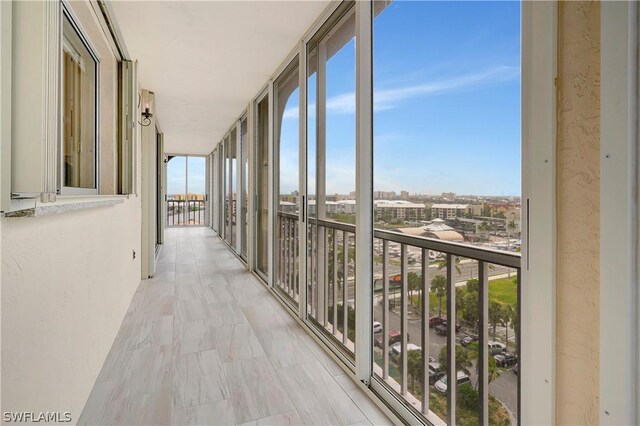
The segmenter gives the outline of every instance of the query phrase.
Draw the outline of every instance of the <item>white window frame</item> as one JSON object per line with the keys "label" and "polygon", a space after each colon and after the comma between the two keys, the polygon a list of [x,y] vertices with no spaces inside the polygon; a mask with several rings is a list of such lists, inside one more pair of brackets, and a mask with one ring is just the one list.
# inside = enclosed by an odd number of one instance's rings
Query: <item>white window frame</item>
{"label": "white window frame", "polygon": [[94,60],[96,65],[95,86],[95,110],[94,125],[95,131],[94,137],[95,145],[94,150],[95,178],[95,188],[82,188],[66,186],[64,184],[65,180],[63,126],[64,126],[63,107],[64,98],[63,81],[63,62],[60,58],[59,73],[60,89],[59,109],[60,135],[58,146],[58,195],[95,195],[99,194],[100,182],[100,169],[99,165],[100,157],[99,153],[100,143],[100,59],[95,48],[70,7],[64,0],[60,9],[60,57],[62,58],[67,45],[66,38],[64,34],[64,18],[66,17],[82,42],[85,46]]}
{"label": "white window frame", "polygon": [[638,2],[601,2],[601,108],[600,183],[600,365],[599,422],[604,425],[635,424],[640,423],[640,408],[638,402],[638,392],[640,391],[638,333],[640,326],[638,315],[640,300],[638,265],[640,261],[638,243],[640,239],[639,228],[638,173],[640,148],[638,138],[640,132],[638,116],[639,92],[639,64],[638,49],[640,38],[638,27],[640,20]]}

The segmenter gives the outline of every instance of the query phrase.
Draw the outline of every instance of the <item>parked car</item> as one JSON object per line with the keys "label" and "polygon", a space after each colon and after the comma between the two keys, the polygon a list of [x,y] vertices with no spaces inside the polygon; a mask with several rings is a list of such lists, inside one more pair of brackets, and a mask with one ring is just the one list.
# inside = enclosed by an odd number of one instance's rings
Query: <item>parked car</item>
{"label": "parked car", "polygon": [[[458,332],[461,330],[461,325],[456,321],[455,327],[455,331]],[[448,324],[448,320],[447,322],[446,318],[442,324],[443,325],[446,327]]]}
{"label": "parked car", "polygon": [[478,341],[478,337],[477,336],[467,335],[460,340],[461,345],[463,346],[467,346],[473,342]]}
{"label": "parked car", "polygon": [[[435,390],[442,394],[447,394],[448,385],[447,382],[447,377],[446,375],[436,382],[434,386]],[[467,383],[472,383],[468,375],[461,371],[457,371],[457,387]]]}
{"label": "parked car", "polygon": [[382,326],[380,322],[374,321],[373,324],[373,330],[374,334],[377,334],[382,332]]}
{"label": "parked car", "polygon": [[[391,347],[390,352],[391,355],[399,358],[402,352],[402,347],[401,343],[396,343]],[[412,343],[408,343],[407,346],[407,352],[413,351],[416,350],[421,351],[422,349],[421,347]]]}
{"label": "parked car", "polygon": [[446,373],[446,372],[441,369],[441,364],[436,362],[429,362],[428,366],[429,372],[429,385],[433,385],[438,381],[443,378]]}
{"label": "parked car", "polygon": [[[388,341],[389,346],[390,346],[396,343],[400,342],[402,337],[400,331],[392,331],[387,335],[389,336]],[[375,338],[375,345],[381,348],[383,348],[383,338],[384,336],[382,334]],[[409,336],[406,337],[409,338]]]}
{"label": "parked car", "polygon": [[498,354],[506,351],[506,345],[500,342],[493,341],[489,341],[488,344],[489,353],[492,355]]}
{"label": "parked car", "polygon": [[504,368],[513,366],[518,363],[518,358],[516,354],[506,353],[508,352],[504,352],[499,354],[494,355],[494,358],[498,367],[502,367]]}
{"label": "parked car", "polygon": [[438,324],[434,329],[435,333],[439,335],[446,336],[447,334],[447,326],[443,324]]}
{"label": "parked car", "polygon": [[446,317],[435,316],[431,316],[429,319],[429,327],[432,328],[436,327],[436,326],[446,322]]}

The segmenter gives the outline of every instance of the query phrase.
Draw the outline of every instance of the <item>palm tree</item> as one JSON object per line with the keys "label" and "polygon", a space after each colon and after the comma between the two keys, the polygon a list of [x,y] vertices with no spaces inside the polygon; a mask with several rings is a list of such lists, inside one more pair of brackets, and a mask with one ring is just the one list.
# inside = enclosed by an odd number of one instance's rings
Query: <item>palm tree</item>
{"label": "palm tree", "polygon": [[504,324],[503,318],[504,318],[502,305],[495,301],[491,301],[489,305],[489,313],[488,311],[489,316],[488,320],[493,329],[493,338],[495,341],[496,335],[496,330],[498,325]]}
{"label": "palm tree", "polygon": [[503,320],[505,325],[506,343],[508,348],[509,341],[508,338],[508,333],[509,327],[515,327],[515,324],[517,324],[517,320],[516,318],[517,314],[512,305],[505,305],[503,308]]}
{"label": "palm tree", "polygon": [[442,299],[446,294],[447,285],[447,281],[445,277],[441,275],[436,275],[431,281],[431,291],[435,292],[436,296],[438,297],[439,303],[439,317],[442,313]]}
{"label": "palm tree", "polygon": [[411,388],[412,392],[415,392],[415,379],[419,378],[421,384],[422,384],[424,390],[424,384],[421,380],[423,376],[422,354],[420,350],[413,350],[407,352],[407,372],[411,379]]}
{"label": "palm tree", "polygon": [[[445,256],[445,258],[437,260],[436,263],[438,266],[438,270],[442,270],[448,266],[447,258]],[[461,260],[460,257],[454,256],[453,255],[456,270],[459,276],[461,273],[461,269],[459,265]]]}
{"label": "palm tree", "polygon": [[[470,352],[461,346],[457,344],[455,348],[456,366],[456,371],[462,371],[469,375],[469,368],[472,367],[472,359],[470,356]],[[444,345],[441,349],[438,360],[440,364],[440,368],[444,371],[448,371],[448,347]]]}
{"label": "palm tree", "polygon": [[422,287],[421,279],[421,275],[418,274],[414,272],[409,272],[408,275],[408,286],[407,288],[409,292],[409,298],[411,303],[413,303],[413,297],[412,297],[415,291],[420,291]]}
{"label": "palm tree", "polygon": [[[498,368],[494,357],[490,355],[488,357],[488,382],[490,383],[496,379],[500,376],[501,372]],[[476,373],[478,377],[480,374],[480,370],[479,349],[478,343],[474,342],[468,346],[469,356],[468,354],[469,359],[476,359]],[[476,383],[476,389],[479,383],[478,380]]]}

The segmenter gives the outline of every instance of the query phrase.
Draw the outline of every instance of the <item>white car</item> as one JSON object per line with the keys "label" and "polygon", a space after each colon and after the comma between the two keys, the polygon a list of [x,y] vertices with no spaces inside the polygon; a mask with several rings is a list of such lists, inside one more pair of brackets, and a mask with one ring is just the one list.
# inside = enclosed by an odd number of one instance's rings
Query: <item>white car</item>
{"label": "white car", "polygon": [[373,330],[374,334],[377,334],[382,332],[382,326],[380,322],[374,321],[373,324]]}
{"label": "white car", "polygon": [[[391,347],[390,354],[399,358],[402,352],[402,347],[401,343],[396,343]],[[412,343],[408,343],[407,346],[407,352],[414,351],[414,350],[421,351],[422,349],[421,347]]]}
{"label": "white car", "polygon": [[489,341],[488,344],[488,349],[490,354],[493,355],[501,353],[505,351],[506,351],[506,345],[500,342],[494,341]]}
{"label": "white car", "polygon": [[[435,390],[442,394],[447,394],[448,385],[447,381],[447,377],[446,375],[436,382],[434,386]],[[457,385],[459,386],[466,383],[472,383],[468,375],[461,371],[457,371]]]}

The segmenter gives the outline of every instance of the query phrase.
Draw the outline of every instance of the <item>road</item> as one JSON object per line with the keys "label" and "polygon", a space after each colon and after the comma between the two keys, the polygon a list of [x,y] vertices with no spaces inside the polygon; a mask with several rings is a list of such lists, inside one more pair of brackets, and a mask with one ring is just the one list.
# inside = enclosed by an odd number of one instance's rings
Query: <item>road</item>
{"label": "road", "polygon": [[[464,285],[469,280],[478,276],[477,262],[464,262],[458,265],[460,268],[460,273],[455,272],[454,277],[457,286]],[[510,271],[512,277],[515,276],[515,270],[511,268],[507,268],[499,265],[494,265],[494,267],[489,269],[489,280],[493,277],[497,278],[507,277]],[[347,280],[347,294],[349,304],[353,305],[355,291],[353,277]],[[429,272],[430,279],[437,275],[446,276],[446,268],[438,269],[438,265],[430,265]],[[374,277],[378,278],[382,278],[382,267],[378,264],[374,264]],[[400,267],[396,266],[390,265],[389,277],[390,276],[400,273]],[[408,269],[409,272],[416,272],[420,273],[421,269],[420,265],[411,265]],[[340,302],[342,299],[342,294],[339,294],[338,299]]]}

